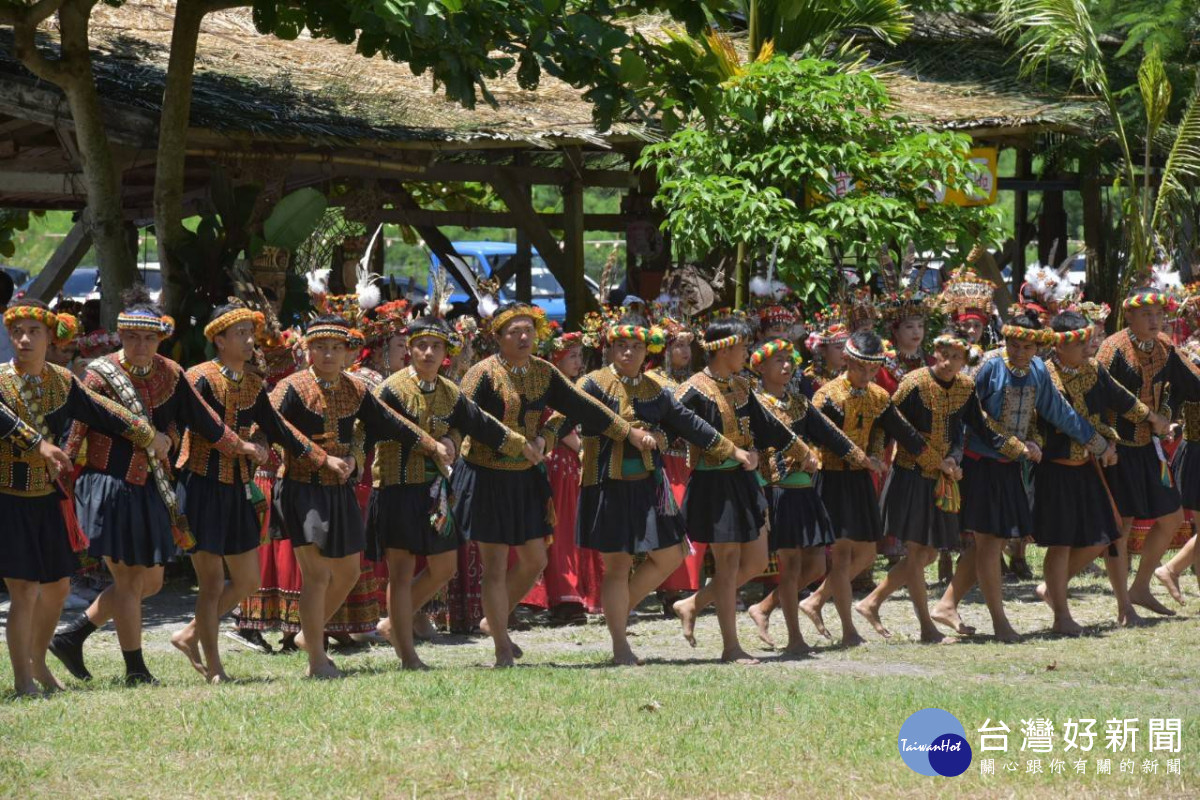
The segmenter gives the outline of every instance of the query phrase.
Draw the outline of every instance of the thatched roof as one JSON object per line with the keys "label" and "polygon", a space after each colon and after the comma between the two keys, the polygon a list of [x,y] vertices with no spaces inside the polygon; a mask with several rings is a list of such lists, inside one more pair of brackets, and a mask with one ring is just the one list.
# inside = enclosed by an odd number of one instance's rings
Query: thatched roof
{"label": "thatched roof", "polygon": [[[643,138],[649,133],[639,124],[617,124],[610,131],[598,132],[591,121],[591,106],[576,89],[545,75],[537,92],[521,90],[512,76],[488,84],[499,105],[465,109],[433,91],[429,77],[414,76],[407,65],[359,56],[353,47],[307,36],[290,42],[258,34],[247,9],[215,13],[206,18],[199,42],[192,119],[193,129],[227,140],[293,142],[310,146],[434,147],[450,149],[571,144],[603,148],[615,142]],[[942,128],[996,132],[1077,129],[1092,111],[1087,103],[1036,95],[1020,84],[995,80],[1003,48],[984,26],[971,22],[948,31],[920,24],[912,39],[883,56],[903,64],[889,79],[898,107],[909,116]],[[104,103],[144,110],[153,118],[162,98],[174,5],[152,0],[129,0],[120,8],[97,5],[91,26],[96,73]],[[11,39],[0,37],[0,80],[33,80],[12,57]],[[971,70],[960,61],[946,62],[947,39],[973,54]],[[641,25],[658,25],[658,20],[645,20]]]}

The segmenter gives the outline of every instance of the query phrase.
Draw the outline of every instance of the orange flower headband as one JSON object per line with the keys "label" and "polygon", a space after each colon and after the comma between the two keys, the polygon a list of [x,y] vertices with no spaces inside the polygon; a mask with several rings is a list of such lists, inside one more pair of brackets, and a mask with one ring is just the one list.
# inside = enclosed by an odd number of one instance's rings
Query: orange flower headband
{"label": "orange flower headband", "polygon": [[936,337],[932,343],[934,348],[945,346],[958,348],[964,351],[969,351],[971,346],[969,342],[965,337],[958,334],[945,333]]}
{"label": "orange flower headband", "polygon": [[118,315],[116,327],[118,331],[140,331],[156,333],[162,339],[170,338],[175,328],[175,320],[168,315],[156,315],[146,310],[136,310],[134,311],[122,312]]}
{"label": "orange flower headband", "polygon": [[660,328],[656,327],[648,328],[627,324],[610,326],[607,330],[606,336],[608,341],[612,342],[618,339],[632,339],[646,343],[648,353],[661,353],[666,346],[666,333]]}
{"label": "orange flower headband", "polygon": [[544,340],[550,337],[551,331],[544,309],[533,305],[519,304],[495,314],[490,320],[490,330],[494,336],[499,336],[504,327],[517,318],[522,317],[530,318],[534,323],[537,340]]}
{"label": "orange flower headband", "polygon": [[74,316],[66,313],[57,314],[47,309],[30,305],[19,305],[8,308],[4,313],[4,323],[6,327],[11,327],[19,320],[27,319],[40,322],[48,328],[55,345],[59,346],[64,345],[73,340],[78,330],[78,323]]}
{"label": "orange flower headband", "polygon": [[265,315],[261,312],[246,308],[236,308],[212,320],[206,325],[203,332],[206,339],[210,341],[233,326],[246,321],[252,321],[255,326],[255,338],[261,336],[265,326]]}
{"label": "orange flower headband", "polygon": [[1021,341],[1025,341],[1043,345],[1051,345],[1057,341],[1057,335],[1052,331],[1041,329],[1033,329],[1012,325],[1003,325],[1001,329],[1001,335],[1006,339],[1010,338]]}
{"label": "orange flower headband", "polygon": [[1091,326],[1074,330],[1054,333],[1056,344],[1070,344],[1089,341],[1092,337],[1094,330]]}
{"label": "orange flower headband", "polygon": [[795,363],[799,363],[800,357],[792,343],[781,339],[777,339],[765,343],[756,348],[750,358],[750,368],[756,372],[763,362],[775,355],[781,353],[789,355]]}
{"label": "orange flower headband", "polygon": [[1125,299],[1122,304],[1122,308],[1126,310],[1140,308],[1151,305],[1162,305],[1169,311],[1173,311],[1177,306],[1177,301],[1171,294],[1164,292],[1145,292]]}

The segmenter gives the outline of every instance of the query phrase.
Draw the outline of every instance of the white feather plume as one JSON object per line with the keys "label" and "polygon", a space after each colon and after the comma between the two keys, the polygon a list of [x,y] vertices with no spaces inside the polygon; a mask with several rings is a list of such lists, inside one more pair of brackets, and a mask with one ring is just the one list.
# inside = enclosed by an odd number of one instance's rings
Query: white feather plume
{"label": "white feather plume", "polygon": [[307,276],[307,280],[309,293],[314,296],[327,294],[330,271],[330,269],[327,268],[310,271]]}
{"label": "white feather plume", "polygon": [[779,299],[786,295],[789,289],[787,285],[780,281],[759,276],[756,276],[751,279],[749,286],[751,294],[760,297],[771,297],[775,299]]}
{"label": "white feather plume", "polygon": [[479,302],[479,311],[482,318],[490,319],[495,313],[500,305],[495,298],[491,295],[484,295]]}
{"label": "white feather plume", "polygon": [[1182,284],[1179,271],[1171,270],[1172,262],[1168,262],[1154,266],[1152,270],[1152,278],[1151,283],[1153,287],[1161,291],[1166,291],[1171,289],[1180,288]]}

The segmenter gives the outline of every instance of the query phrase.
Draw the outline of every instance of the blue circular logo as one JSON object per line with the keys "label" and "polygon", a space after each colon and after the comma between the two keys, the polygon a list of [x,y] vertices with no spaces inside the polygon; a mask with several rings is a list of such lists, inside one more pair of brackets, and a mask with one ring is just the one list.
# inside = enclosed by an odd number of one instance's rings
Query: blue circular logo
{"label": "blue circular logo", "polygon": [[909,716],[902,726],[898,738],[899,752],[906,765],[915,772],[923,775],[952,777],[960,775],[970,766],[972,759],[972,750],[965,737],[965,729],[955,716],[942,709],[931,708],[921,710]]}

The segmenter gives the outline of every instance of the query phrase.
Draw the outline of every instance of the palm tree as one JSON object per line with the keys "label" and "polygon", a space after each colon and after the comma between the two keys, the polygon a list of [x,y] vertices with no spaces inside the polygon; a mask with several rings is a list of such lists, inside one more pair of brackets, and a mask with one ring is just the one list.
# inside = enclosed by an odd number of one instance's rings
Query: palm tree
{"label": "palm tree", "polygon": [[1147,275],[1162,241],[1172,240],[1171,213],[1192,204],[1189,188],[1200,176],[1200,81],[1194,87],[1168,152],[1157,193],[1149,180],[1154,139],[1164,129],[1171,98],[1171,85],[1158,50],[1153,48],[1144,56],[1138,71],[1138,88],[1145,116],[1144,149],[1140,166],[1142,181],[1137,180],[1139,164],[1134,155],[1134,141],[1121,114],[1117,95],[1111,85],[1092,17],[1085,0],[1002,0],[998,14],[998,34],[1015,42],[1022,76],[1031,77],[1052,64],[1068,69],[1074,80],[1099,98],[1107,110],[1113,138],[1121,152],[1118,178],[1114,180],[1127,245],[1128,265],[1120,280],[1122,295],[1134,282]]}

